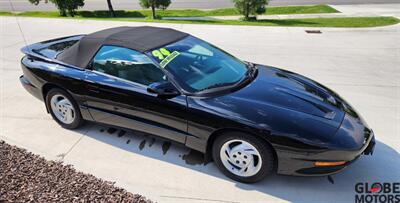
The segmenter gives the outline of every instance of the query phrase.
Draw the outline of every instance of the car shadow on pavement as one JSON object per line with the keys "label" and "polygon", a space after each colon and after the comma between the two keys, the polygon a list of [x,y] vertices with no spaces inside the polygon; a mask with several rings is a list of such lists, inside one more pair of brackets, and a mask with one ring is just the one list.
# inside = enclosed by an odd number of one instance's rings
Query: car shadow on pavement
{"label": "car shadow on pavement", "polygon": [[[377,142],[373,156],[362,156],[355,162],[349,166],[342,172],[331,176],[317,177],[300,177],[280,175],[270,175],[262,181],[254,184],[245,184],[236,182],[235,186],[244,190],[261,192],[291,202],[353,202],[356,194],[355,186],[358,182],[371,184],[377,182],[392,182],[400,179],[400,157],[398,152],[389,146],[377,140]],[[144,156],[195,170],[215,177],[234,182],[223,175],[216,167],[213,163],[204,164],[204,159],[201,153],[191,150],[180,144],[174,143],[155,136],[139,132],[114,128],[103,125],[91,124],[91,130],[86,133],[88,137],[124,150]]]}
{"label": "car shadow on pavement", "polygon": [[356,193],[355,186],[358,183],[368,183],[369,186],[376,182],[382,183],[383,182],[392,183],[400,179],[400,154],[395,150],[389,146],[377,140],[377,142],[373,156],[362,156],[355,162],[349,166],[340,173],[331,176],[319,177],[297,177],[291,176],[275,175],[268,177],[260,183],[250,185],[246,184],[237,184],[237,186],[245,190],[256,190],[292,202],[354,202]]}

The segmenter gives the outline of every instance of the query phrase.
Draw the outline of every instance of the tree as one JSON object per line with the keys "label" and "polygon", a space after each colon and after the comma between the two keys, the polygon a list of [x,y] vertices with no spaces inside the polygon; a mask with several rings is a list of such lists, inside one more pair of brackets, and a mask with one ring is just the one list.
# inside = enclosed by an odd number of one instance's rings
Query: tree
{"label": "tree", "polygon": [[170,4],[171,2],[171,0],[140,0],[140,5],[144,8],[151,8],[152,10],[152,16],[154,20],[156,17],[155,8],[156,10],[156,8],[165,10]]}
{"label": "tree", "polygon": [[111,0],[107,0],[108,7],[109,11],[111,17],[116,17],[116,15],[112,5]]}
{"label": "tree", "polygon": [[[59,11],[61,16],[67,16],[68,13],[70,16],[74,16],[76,14],[76,10],[80,7],[84,6],[84,0],[44,0],[45,3],[49,3],[47,2],[49,1],[55,4],[55,5]],[[32,4],[37,5],[39,4],[41,0],[29,0]]]}
{"label": "tree", "polygon": [[247,20],[249,19],[250,15],[255,15],[265,13],[266,9],[266,5],[268,4],[268,0],[233,0],[235,6],[238,10],[240,13],[244,15],[244,19]]}
{"label": "tree", "polygon": [[84,0],[50,0],[51,2],[55,4],[59,11],[61,16],[65,16],[67,15],[67,11],[70,16],[74,16],[76,14],[76,10],[80,7],[84,6]]}

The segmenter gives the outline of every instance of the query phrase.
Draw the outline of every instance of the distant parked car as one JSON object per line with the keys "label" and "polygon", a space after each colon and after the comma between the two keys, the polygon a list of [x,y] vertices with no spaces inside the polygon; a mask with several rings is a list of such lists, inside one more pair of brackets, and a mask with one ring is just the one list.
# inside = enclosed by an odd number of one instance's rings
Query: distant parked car
{"label": "distant parked car", "polygon": [[356,111],[345,101],[333,91],[314,81],[298,74],[277,68],[242,61],[212,45],[186,33],[171,29],[143,26],[145,27],[120,27],[108,29],[86,35],[71,36],[47,41],[23,47],[22,52],[26,54],[22,59],[23,75],[19,78],[27,91],[45,102],[47,110],[62,127],[70,129],[78,128],[86,120],[133,129],[157,135],[184,144],[188,147],[202,152],[215,163],[224,174],[237,181],[249,183],[256,182],[272,173],[307,176],[312,175],[326,175],[338,172],[363,154],[372,154],[375,142],[374,133]]}

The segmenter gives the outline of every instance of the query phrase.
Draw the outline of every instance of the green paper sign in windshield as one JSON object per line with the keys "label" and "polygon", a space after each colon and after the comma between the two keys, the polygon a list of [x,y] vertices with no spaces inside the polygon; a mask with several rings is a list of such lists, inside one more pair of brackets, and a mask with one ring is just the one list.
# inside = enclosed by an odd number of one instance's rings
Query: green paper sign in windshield
{"label": "green paper sign in windshield", "polygon": [[180,54],[179,52],[175,51],[174,51],[170,54],[160,62],[160,66],[163,68],[166,68],[164,67]]}

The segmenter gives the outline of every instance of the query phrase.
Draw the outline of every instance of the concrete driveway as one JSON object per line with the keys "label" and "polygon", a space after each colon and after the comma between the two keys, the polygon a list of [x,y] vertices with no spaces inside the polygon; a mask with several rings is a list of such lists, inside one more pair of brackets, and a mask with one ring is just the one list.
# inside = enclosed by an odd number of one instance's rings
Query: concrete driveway
{"label": "concrete driveway", "polygon": [[0,72],[1,86],[0,99],[0,138],[11,144],[25,148],[32,152],[53,160],[62,160],[67,164],[72,164],[79,170],[116,183],[134,193],[139,193],[160,202],[354,202],[354,185],[359,182],[391,182],[400,180],[400,31],[399,26],[363,29],[321,29],[322,34],[307,34],[304,28],[227,26],[162,24],[151,24],[157,26],[172,27],[195,35],[208,41],[245,60],[276,66],[300,73],[317,80],[336,91],[350,102],[363,115],[376,134],[377,144],[374,156],[362,157],[342,173],[333,176],[330,182],[327,177],[296,177],[273,175],[259,183],[250,185],[238,183],[225,178],[216,168],[213,163],[203,165],[199,154],[175,144],[137,132],[123,132],[98,124],[88,124],[81,129],[72,131],[60,128],[46,112],[43,104],[25,91],[19,83],[18,77],[22,74],[18,63],[22,55],[19,50],[25,44],[23,35],[27,43],[31,43],[63,36],[91,32],[110,27],[124,25],[143,25],[139,23],[26,18],[0,17],[1,23],[0,57],[1,61]]}

